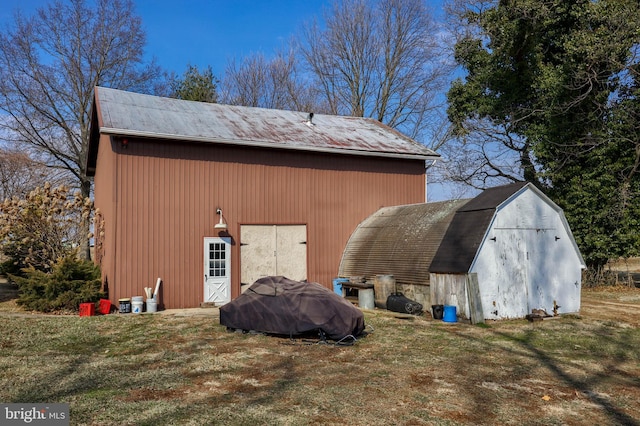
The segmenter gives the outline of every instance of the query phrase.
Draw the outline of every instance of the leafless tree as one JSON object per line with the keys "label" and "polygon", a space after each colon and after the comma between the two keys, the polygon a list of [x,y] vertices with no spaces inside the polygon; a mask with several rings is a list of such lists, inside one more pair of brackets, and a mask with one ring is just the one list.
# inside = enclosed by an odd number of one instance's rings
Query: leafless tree
{"label": "leafless tree", "polygon": [[238,66],[234,58],[227,65],[223,82],[222,91],[222,102],[227,104],[249,106],[255,107],[264,106],[267,90],[266,86],[268,67],[263,54],[257,53],[245,58]]}
{"label": "leafless tree", "polygon": [[50,182],[53,186],[58,186],[67,182],[69,177],[64,173],[52,173],[50,169],[41,163],[30,158],[25,152],[12,149],[0,148],[0,201],[9,198],[17,197],[22,198],[32,190],[37,187],[42,187],[46,182]]}
{"label": "leafless tree", "polygon": [[94,86],[99,85],[121,88],[142,89],[159,74],[159,69],[154,66],[140,68],[145,40],[140,19],[134,14],[132,1],[123,0],[98,0],[95,9],[89,8],[84,0],[72,0],[67,4],[59,1],[39,10],[35,16],[28,18],[16,13],[14,27],[0,34],[0,109],[8,114],[8,118],[0,122],[11,142],[25,143],[48,155],[51,165],[68,169],[77,177],[83,195],[89,195],[90,182],[83,173],[88,135],[90,101]]}
{"label": "leafless tree", "polygon": [[444,180],[456,184],[462,184],[479,190],[502,184],[523,181],[526,170],[533,170],[534,166],[530,156],[527,141],[510,131],[507,126],[499,126],[480,119],[474,121],[470,120],[468,124],[474,126],[464,135],[458,135],[455,139],[449,138],[449,143],[441,148],[440,152],[444,160],[438,169],[440,177]]}
{"label": "leafless tree", "polygon": [[319,105],[316,94],[300,75],[298,63],[295,54],[295,49],[293,47],[277,51],[275,57],[269,60],[261,53],[256,53],[244,58],[239,65],[233,60],[228,63],[222,86],[221,101],[228,104],[289,110],[322,112],[327,109]]}
{"label": "leafless tree", "polygon": [[139,91],[150,91],[150,86],[160,74],[160,69],[153,63],[144,66],[143,51],[145,36],[140,18],[135,14],[132,0],[96,0],[93,7],[84,0],[70,0],[66,2],[56,1],[41,9],[32,17],[26,17],[16,11],[13,26],[0,31],[0,111],[5,112],[0,118],[0,131],[4,141],[38,151],[49,166],[67,170],[74,176],[83,196],[89,196],[91,189],[91,180],[85,173],[86,152],[89,138],[90,110],[93,90],[96,85]]}
{"label": "leafless tree", "polygon": [[[324,14],[324,28],[317,21],[305,26],[304,33],[303,56],[332,113],[337,114],[372,117],[416,139],[426,139],[425,131],[443,120],[430,121],[443,103],[442,93],[447,76],[451,69],[444,57],[438,28],[423,0],[344,0],[334,2],[332,8]],[[428,138],[431,146],[436,149],[443,140],[433,140],[433,132]]]}

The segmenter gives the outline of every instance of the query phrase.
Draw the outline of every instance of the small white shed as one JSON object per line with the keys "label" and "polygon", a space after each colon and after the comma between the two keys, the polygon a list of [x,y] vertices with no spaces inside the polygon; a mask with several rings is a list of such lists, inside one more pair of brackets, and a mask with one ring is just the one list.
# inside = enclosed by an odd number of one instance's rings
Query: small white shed
{"label": "small white shed", "polygon": [[548,314],[576,313],[580,310],[581,272],[585,265],[562,210],[531,183],[516,183],[486,190],[457,210],[430,265],[430,294],[431,304],[456,305],[458,317],[491,319],[523,318],[534,309],[544,309]]}

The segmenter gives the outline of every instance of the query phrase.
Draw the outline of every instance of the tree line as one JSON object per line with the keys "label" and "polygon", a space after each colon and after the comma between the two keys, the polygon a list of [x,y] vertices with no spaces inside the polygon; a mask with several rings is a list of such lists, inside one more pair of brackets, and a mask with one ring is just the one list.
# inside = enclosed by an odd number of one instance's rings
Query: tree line
{"label": "tree line", "polygon": [[473,186],[482,187],[506,180],[525,180],[536,184],[563,208],[582,252],[590,266],[601,267],[610,259],[638,256],[640,247],[640,126],[639,73],[640,23],[637,0],[577,0],[569,2],[561,0],[507,0],[496,2],[456,2],[451,5],[450,14],[461,24],[455,50],[455,59],[466,71],[465,77],[455,80],[448,91],[448,114],[460,151],[453,157],[452,177]]}
{"label": "tree line", "polygon": [[[84,198],[91,195],[91,181],[84,173],[93,89],[96,85],[197,101],[370,117],[390,126],[442,153],[444,161],[438,163],[436,177],[449,184],[478,189],[516,181],[532,181],[563,208],[589,266],[600,267],[610,258],[637,256],[640,246],[638,233],[640,145],[638,134],[638,62],[640,26],[636,0],[493,0],[448,0],[444,15],[437,19],[427,0],[334,0],[316,20],[303,24],[297,36],[276,52],[260,52],[230,61],[221,76],[185,63],[185,74],[167,73],[154,60],[144,60],[145,36],[142,23],[131,0],[55,0],[29,17],[16,13],[13,25],[0,31],[0,135],[1,141],[0,198],[23,194],[41,183],[42,176],[53,176],[77,187]],[[11,178],[17,160],[30,173]]]}

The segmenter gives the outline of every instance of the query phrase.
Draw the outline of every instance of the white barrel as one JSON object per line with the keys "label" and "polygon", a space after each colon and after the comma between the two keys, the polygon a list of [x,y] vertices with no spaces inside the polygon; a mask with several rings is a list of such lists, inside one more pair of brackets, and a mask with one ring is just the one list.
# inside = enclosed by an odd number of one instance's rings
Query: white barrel
{"label": "white barrel", "polygon": [[143,312],[143,301],[139,300],[134,297],[133,299],[132,297],[131,308],[131,312],[135,314],[138,314]]}
{"label": "white barrel", "polygon": [[373,288],[369,289],[358,289],[358,306],[362,309],[374,309],[375,305],[374,298],[374,289]]}
{"label": "white barrel", "polygon": [[157,303],[155,299],[151,298],[150,298],[146,300],[146,311],[149,313],[153,313],[157,312]]}

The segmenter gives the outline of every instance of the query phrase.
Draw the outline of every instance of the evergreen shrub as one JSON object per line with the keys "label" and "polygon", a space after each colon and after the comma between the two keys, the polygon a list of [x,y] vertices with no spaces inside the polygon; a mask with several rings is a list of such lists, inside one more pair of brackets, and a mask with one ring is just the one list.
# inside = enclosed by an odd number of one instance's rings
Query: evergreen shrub
{"label": "evergreen shrub", "polygon": [[19,287],[19,296],[17,303],[27,309],[43,312],[62,311],[78,311],[80,303],[94,303],[107,296],[101,289],[101,275],[100,268],[91,261],[79,259],[72,257],[65,257],[54,264],[51,272],[44,272],[31,267],[23,269],[24,276],[9,276]]}

